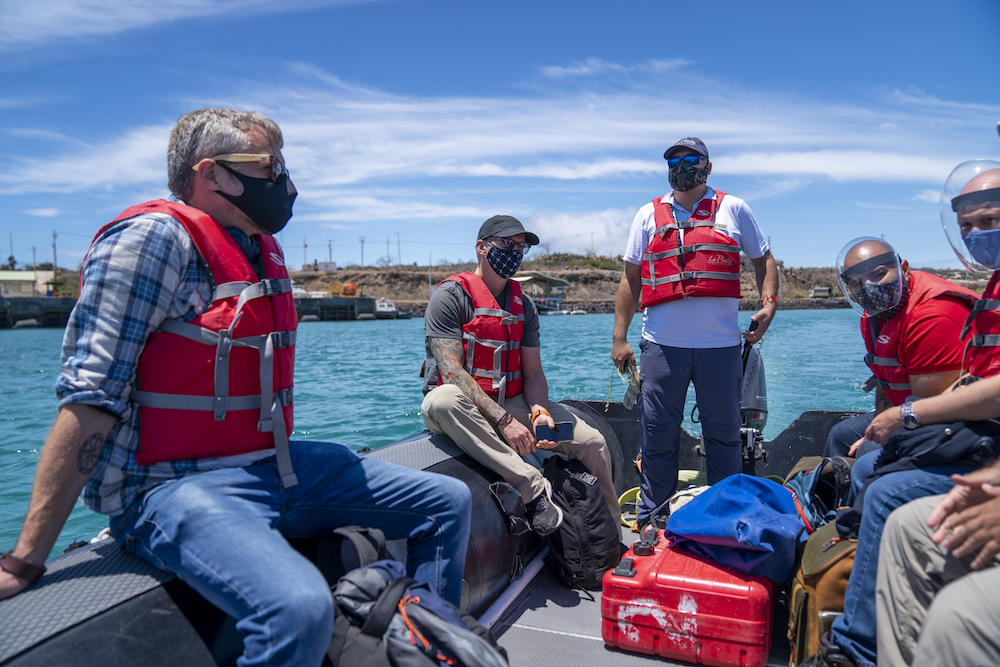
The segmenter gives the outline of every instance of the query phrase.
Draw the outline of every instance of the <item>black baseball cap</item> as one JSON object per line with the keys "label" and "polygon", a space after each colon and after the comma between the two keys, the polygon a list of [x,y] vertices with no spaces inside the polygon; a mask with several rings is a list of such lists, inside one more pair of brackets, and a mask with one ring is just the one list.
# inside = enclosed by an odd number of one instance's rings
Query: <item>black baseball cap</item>
{"label": "black baseball cap", "polygon": [[508,215],[496,215],[485,221],[481,227],[479,232],[478,239],[482,240],[493,237],[506,238],[522,233],[525,235],[525,241],[531,245],[537,245],[540,239],[533,233],[526,231],[520,221],[513,217]]}
{"label": "black baseball cap", "polygon": [[664,159],[670,159],[674,153],[682,149],[690,149],[707,158],[709,157],[707,148],[702,140],[696,137],[687,137],[678,141],[671,147],[664,152]]}

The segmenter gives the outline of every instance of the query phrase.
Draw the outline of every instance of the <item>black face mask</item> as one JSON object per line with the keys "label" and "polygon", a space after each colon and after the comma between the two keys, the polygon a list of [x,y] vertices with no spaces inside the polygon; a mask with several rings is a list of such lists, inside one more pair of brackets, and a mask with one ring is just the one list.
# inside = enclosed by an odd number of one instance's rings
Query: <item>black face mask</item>
{"label": "black face mask", "polygon": [[861,292],[857,296],[857,301],[868,313],[884,320],[888,320],[896,316],[906,305],[908,298],[908,287],[905,282],[892,281],[887,283],[877,283],[865,285]]}
{"label": "black face mask", "polygon": [[509,279],[519,270],[523,256],[520,250],[505,250],[491,245],[486,258],[490,266],[501,278]]}
{"label": "black face mask", "polygon": [[251,219],[258,227],[269,235],[273,235],[282,230],[292,215],[292,208],[297,192],[287,173],[282,174],[276,183],[268,178],[254,178],[246,176],[221,163],[217,163],[239,180],[243,186],[243,194],[239,196],[228,195],[220,190],[219,194],[228,200]]}
{"label": "black face mask", "polygon": [[669,182],[672,188],[679,192],[687,192],[703,184],[707,181],[708,171],[708,164],[701,168],[687,163],[682,160],[677,164],[669,169]]}

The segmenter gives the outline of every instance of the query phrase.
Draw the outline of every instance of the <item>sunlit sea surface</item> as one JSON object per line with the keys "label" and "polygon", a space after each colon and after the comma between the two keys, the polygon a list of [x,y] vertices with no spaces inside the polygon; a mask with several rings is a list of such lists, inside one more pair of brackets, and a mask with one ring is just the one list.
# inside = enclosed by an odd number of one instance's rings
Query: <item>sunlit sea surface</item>
{"label": "sunlit sea surface", "polygon": [[[333,322],[302,323],[299,328],[295,384],[295,438],[342,442],[356,449],[381,446],[414,434],[424,428],[419,409],[421,380],[417,377],[424,350],[423,319],[391,321]],[[864,352],[856,313],[851,309],[780,311],[762,343],[770,413],[764,436],[770,441],[806,409],[869,410],[873,399],[859,388],[869,374],[862,360]],[[0,412],[0,552],[13,548],[27,507],[35,465],[58,406],[52,387],[58,373],[63,331],[58,329],[0,330],[0,376],[3,408]],[[542,358],[552,399],[607,399],[613,369],[609,354],[614,315],[591,314],[584,316],[548,316],[541,318]],[[107,518],[93,513],[78,503],[56,544],[54,556],[75,540],[90,539],[107,525]],[[628,339],[637,351],[641,333],[641,316],[635,316]],[[621,401],[626,385],[615,374],[611,398]],[[684,428],[694,435],[701,435],[699,426],[688,421]],[[739,313],[742,328],[748,327],[750,313]],[[687,412],[689,416],[694,400],[694,389],[689,391]]]}

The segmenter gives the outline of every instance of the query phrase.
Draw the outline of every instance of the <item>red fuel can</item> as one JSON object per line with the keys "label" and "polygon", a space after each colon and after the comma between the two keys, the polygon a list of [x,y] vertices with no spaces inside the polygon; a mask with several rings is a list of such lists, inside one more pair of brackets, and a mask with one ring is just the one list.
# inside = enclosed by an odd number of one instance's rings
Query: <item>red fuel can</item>
{"label": "red fuel can", "polygon": [[[625,650],[706,665],[721,666],[762,667],[767,661],[772,633],[773,583],[766,578],[748,575],[675,547],[665,538],[660,530],[655,544],[636,543],[624,556],[619,566],[604,575],[602,593],[602,636],[607,645]],[[635,555],[636,548],[642,553],[653,551],[648,555]]]}

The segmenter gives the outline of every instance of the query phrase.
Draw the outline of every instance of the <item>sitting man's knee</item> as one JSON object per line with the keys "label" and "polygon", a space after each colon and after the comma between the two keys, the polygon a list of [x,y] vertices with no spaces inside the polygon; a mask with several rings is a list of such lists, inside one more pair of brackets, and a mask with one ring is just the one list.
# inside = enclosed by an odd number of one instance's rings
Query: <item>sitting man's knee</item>
{"label": "sitting man's knee", "polygon": [[452,384],[442,384],[435,388],[424,397],[421,407],[422,411],[431,415],[438,411],[450,409],[465,397],[460,388]]}

